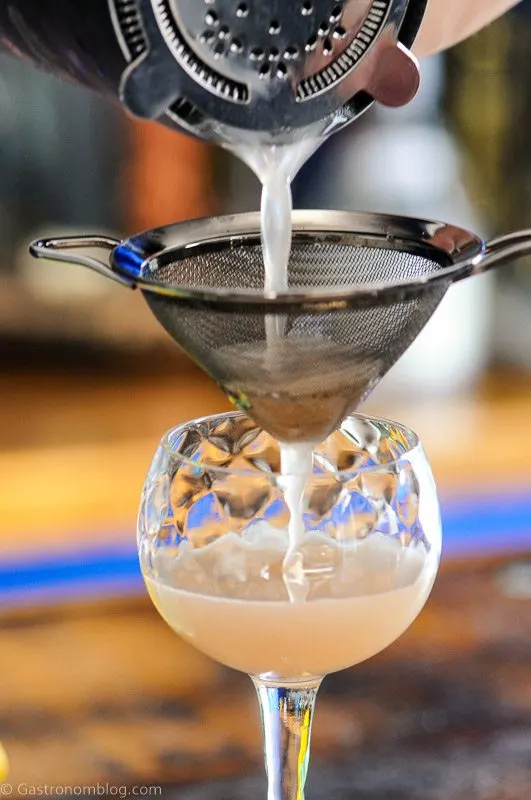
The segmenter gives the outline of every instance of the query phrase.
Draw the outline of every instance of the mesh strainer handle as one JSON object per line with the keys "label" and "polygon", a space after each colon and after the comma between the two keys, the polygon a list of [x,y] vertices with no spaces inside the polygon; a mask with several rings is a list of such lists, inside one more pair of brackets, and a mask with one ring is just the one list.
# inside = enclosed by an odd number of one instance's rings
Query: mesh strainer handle
{"label": "mesh strainer handle", "polygon": [[491,269],[513,261],[520,257],[531,255],[531,228],[496,238],[485,244],[484,250],[481,256],[473,260],[468,267],[457,273],[454,280],[456,282],[470,276],[487,272]]}
{"label": "mesh strainer handle", "polygon": [[49,239],[44,239],[33,242],[30,246],[30,251],[33,257],[79,265],[90,269],[128,288],[136,288],[133,281],[114,272],[110,264],[82,253],[73,253],[72,250],[85,250],[89,248],[113,250],[120,245],[120,242],[109,237],[101,236],[87,236],[77,237],[72,236]]}

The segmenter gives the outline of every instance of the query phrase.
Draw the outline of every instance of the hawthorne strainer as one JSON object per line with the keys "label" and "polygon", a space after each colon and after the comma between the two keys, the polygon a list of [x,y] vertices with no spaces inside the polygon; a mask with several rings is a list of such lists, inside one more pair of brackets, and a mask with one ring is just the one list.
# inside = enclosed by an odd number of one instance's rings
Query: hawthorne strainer
{"label": "hawthorne strainer", "polygon": [[375,101],[394,107],[408,103],[416,93],[420,79],[417,61],[409,52],[424,17],[428,0],[289,0],[135,0],[108,0],[113,25],[128,64],[120,81],[120,101],[136,116],[159,119],[163,116],[183,130],[213,142],[250,147],[259,142],[280,145],[297,141],[302,137],[319,138],[331,134],[360,116]]}
{"label": "hawthorne strainer", "polygon": [[[199,220],[146,231],[121,242],[103,237],[55,238],[32,243],[31,252],[36,257],[65,261],[88,267],[128,287],[140,289],[154,315],[178,345],[216,381],[236,405],[282,442],[321,442],[349,412],[356,408],[413,342],[434,313],[451,284],[531,252],[531,229],[485,243],[473,234],[448,224],[398,217],[340,212],[300,211],[293,214],[294,230],[287,291],[281,294],[265,293],[259,214],[245,214]],[[107,263],[94,258],[86,248],[110,249]]]}

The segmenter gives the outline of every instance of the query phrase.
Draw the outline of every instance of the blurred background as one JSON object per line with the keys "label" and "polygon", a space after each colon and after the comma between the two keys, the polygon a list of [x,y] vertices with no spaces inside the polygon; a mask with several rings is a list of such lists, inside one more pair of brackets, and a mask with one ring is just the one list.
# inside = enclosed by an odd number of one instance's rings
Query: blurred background
{"label": "blurred background", "polygon": [[[228,408],[226,400],[175,347],[153,321],[141,298],[85,271],[33,262],[27,251],[29,240],[49,234],[103,233],[119,237],[163,223],[211,214],[259,207],[259,187],[251,174],[227,154],[151,125],[133,122],[102,100],[2,56],[0,66],[0,602],[8,612],[93,599],[143,595],[135,553],[135,517],[144,476],[163,431],[182,420]],[[421,94],[408,108],[398,111],[376,110],[326,144],[296,180],[295,206],[383,211],[444,220],[489,237],[531,225],[531,85],[528,66],[531,36],[531,1],[525,0],[510,14],[453,51],[424,62]],[[377,390],[365,408],[412,425],[423,438],[439,484],[445,524],[447,562],[498,553],[525,553],[531,530],[531,268],[525,262],[452,289],[425,332]],[[14,693],[25,643],[6,646],[2,670],[11,667]],[[517,572],[520,597],[531,598],[531,573]],[[23,671],[25,686],[34,679],[38,667]]]}

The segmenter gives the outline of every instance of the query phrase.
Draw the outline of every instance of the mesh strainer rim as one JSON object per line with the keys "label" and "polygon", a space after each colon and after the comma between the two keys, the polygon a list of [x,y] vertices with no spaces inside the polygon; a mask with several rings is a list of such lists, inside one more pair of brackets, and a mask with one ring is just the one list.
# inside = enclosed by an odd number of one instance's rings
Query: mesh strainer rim
{"label": "mesh strainer rim", "polygon": [[287,292],[269,293],[259,289],[195,288],[154,281],[153,277],[160,262],[187,257],[199,247],[206,249],[219,248],[220,242],[227,242],[227,249],[255,243],[259,240],[260,216],[257,212],[199,219],[150,230],[126,240],[113,250],[111,260],[114,271],[134,281],[142,291],[171,299],[183,305],[224,310],[255,310],[260,313],[293,310],[304,312],[340,310],[352,307],[368,307],[406,300],[446,282],[447,286],[473,273],[485,253],[485,243],[477,235],[449,224],[406,217],[353,212],[317,211],[295,211],[293,215],[294,242],[316,239],[320,242],[359,239],[359,244],[409,252],[438,264],[440,268],[427,276],[386,284],[358,285],[337,290],[309,289],[291,289]]}

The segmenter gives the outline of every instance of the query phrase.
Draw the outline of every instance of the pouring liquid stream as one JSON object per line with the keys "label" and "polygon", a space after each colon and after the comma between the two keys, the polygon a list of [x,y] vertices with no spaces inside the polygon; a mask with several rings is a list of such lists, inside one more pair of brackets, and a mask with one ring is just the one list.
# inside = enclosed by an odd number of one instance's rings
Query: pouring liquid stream
{"label": "pouring liquid stream", "polygon": [[[279,146],[239,147],[235,152],[255,173],[262,184],[261,207],[261,236],[264,265],[264,289],[267,294],[287,292],[289,284],[289,262],[292,239],[292,195],[291,184],[298,171],[321,144],[320,140],[309,138],[295,144]],[[304,487],[313,468],[313,448],[316,443],[285,444],[281,442],[281,478],[284,495],[290,518],[288,529],[289,544],[283,563],[283,580],[292,603],[306,601],[309,590],[305,577],[300,549],[304,535],[303,501]],[[267,345],[266,360],[276,358],[280,342],[287,335],[285,315],[266,315],[266,339]]]}

